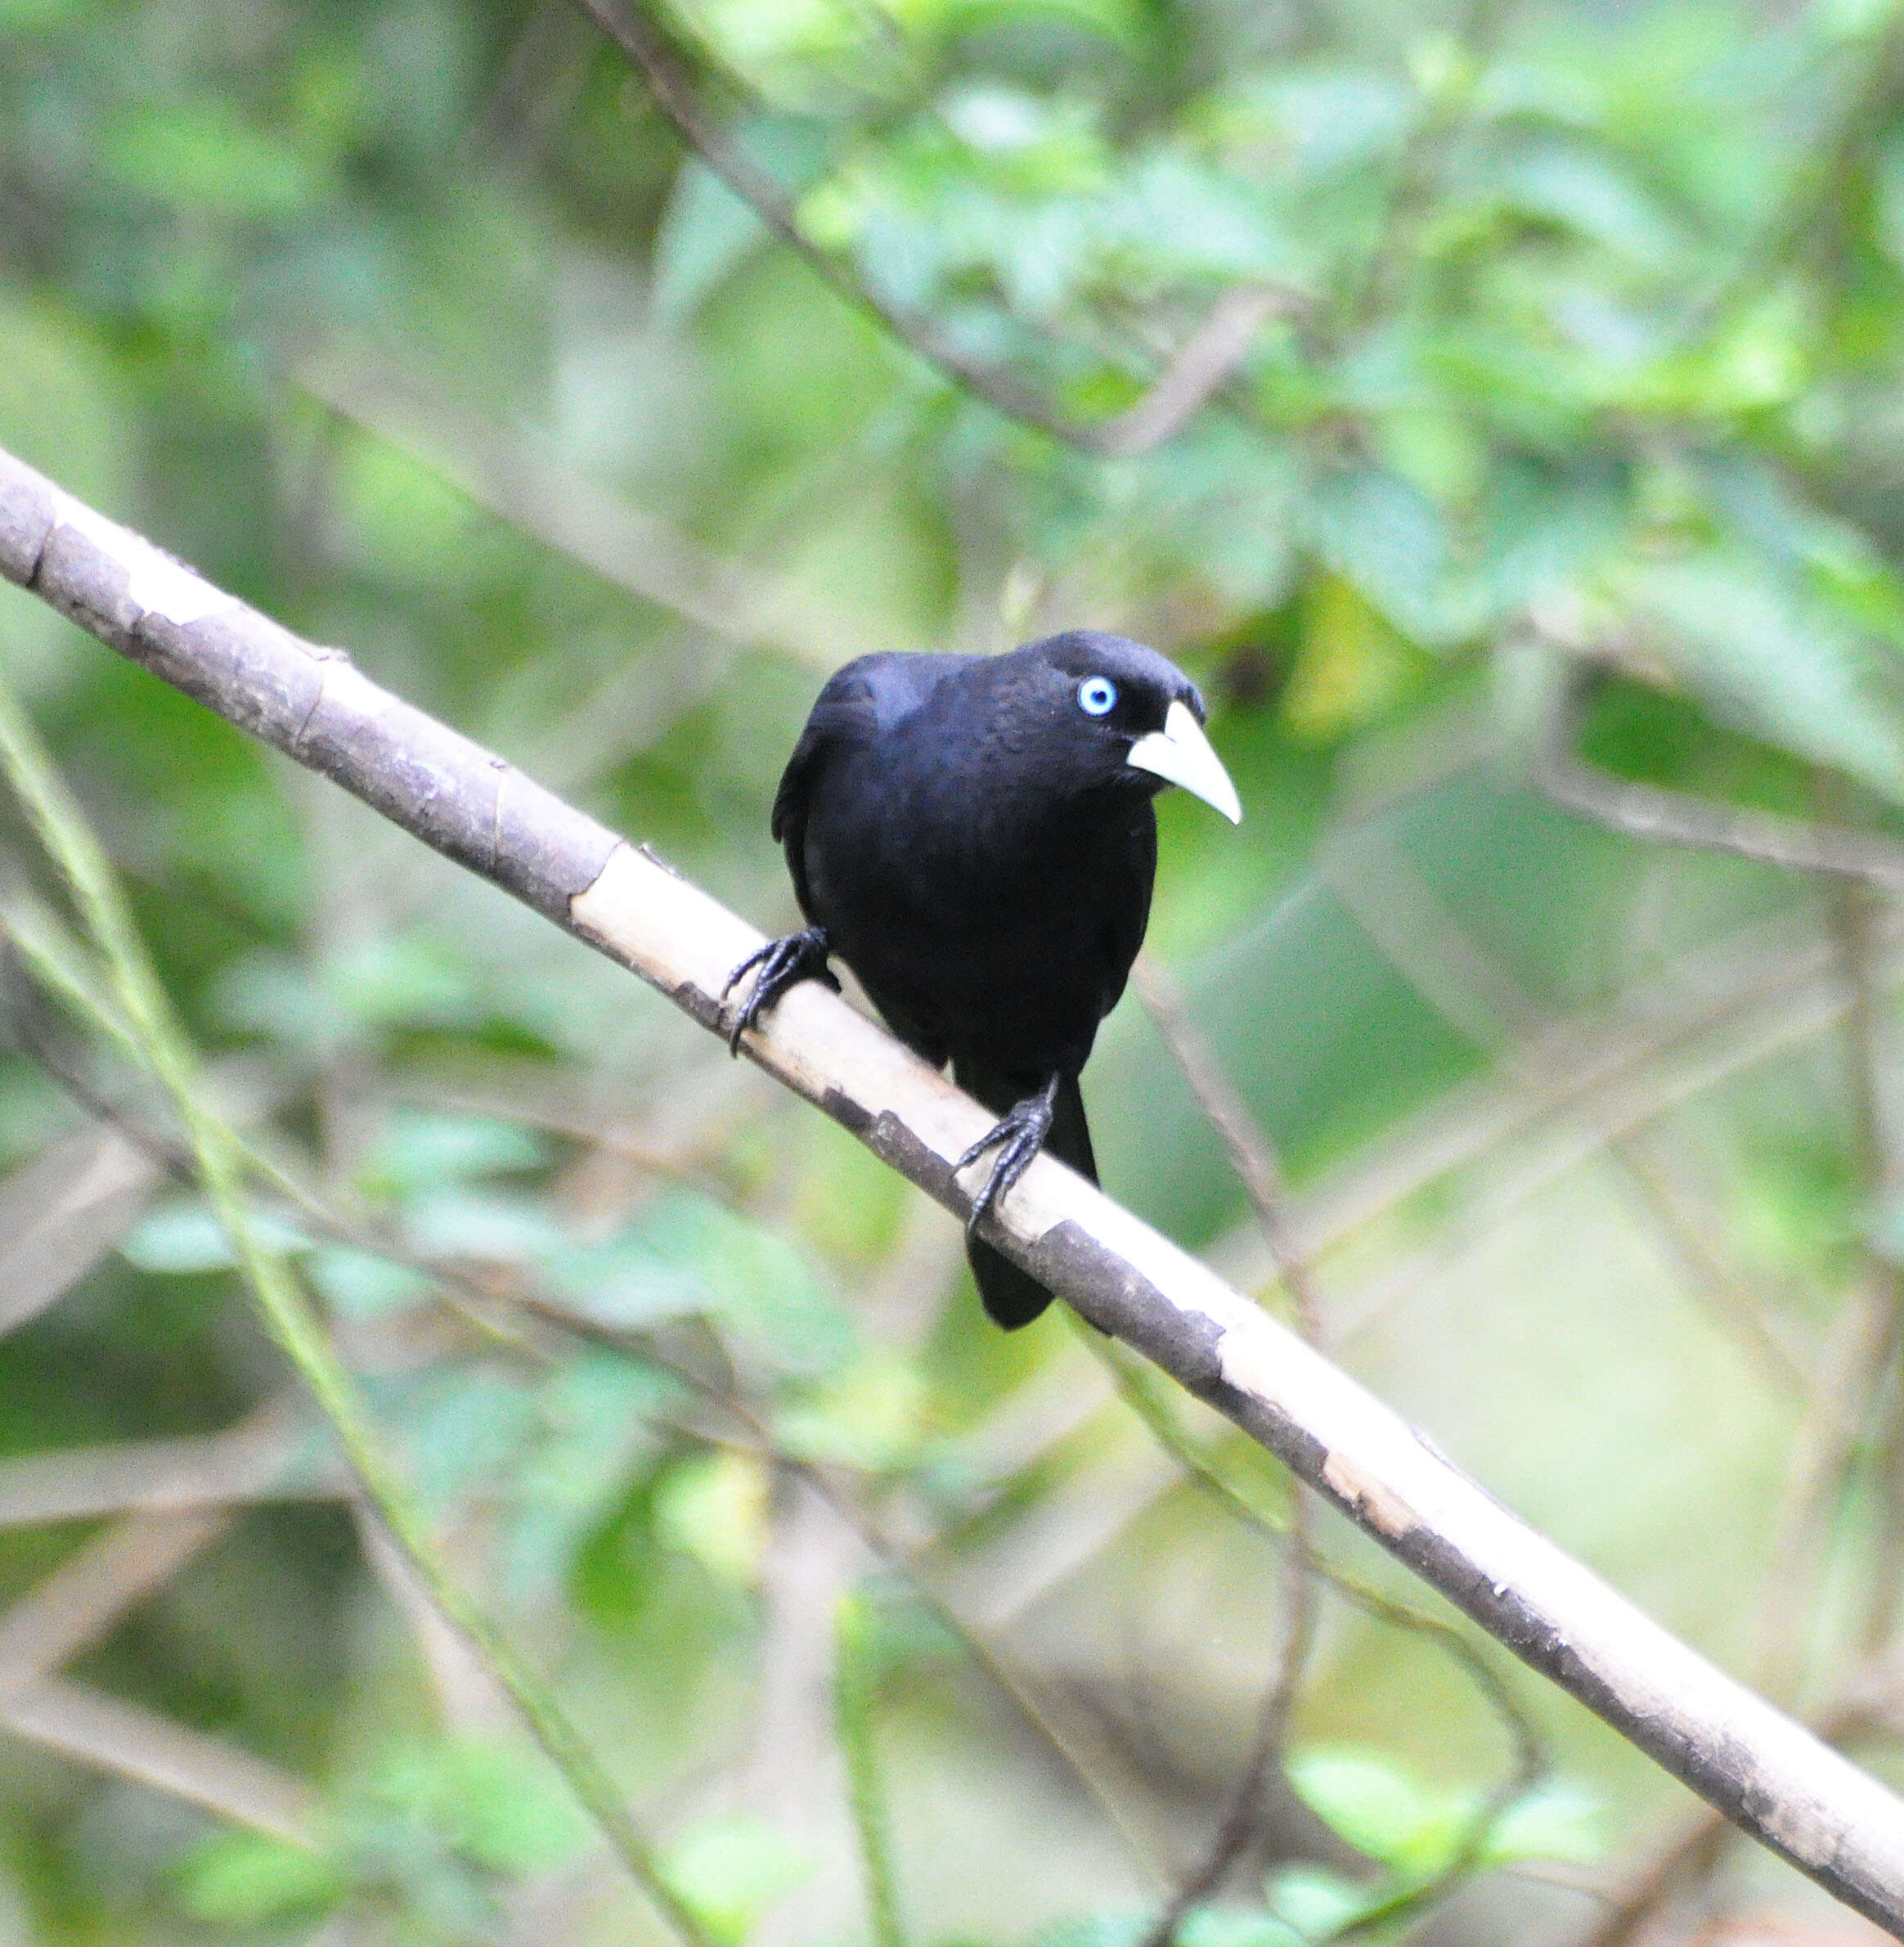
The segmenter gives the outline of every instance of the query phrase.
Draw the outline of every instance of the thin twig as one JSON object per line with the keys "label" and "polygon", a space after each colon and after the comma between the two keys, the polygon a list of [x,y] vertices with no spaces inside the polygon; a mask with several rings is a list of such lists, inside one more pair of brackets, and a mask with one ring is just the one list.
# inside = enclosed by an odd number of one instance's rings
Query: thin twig
{"label": "thin twig", "polygon": [[1783,868],[1861,883],[1893,893],[1904,892],[1904,845],[1870,833],[1721,803],[1676,790],[1621,779],[1579,760],[1575,746],[1587,695],[1604,672],[1596,664],[1568,653],[1551,690],[1536,749],[1534,780],[1553,803],[1634,838],[1724,852]]}
{"label": "thin twig", "polygon": [[802,663],[829,671],[851,653],[836,615],[824,615],[796,588],[721,555],[658,515],[581,474],[536,435],[499,426],[437,398],[413,375],[388,372],[360,347],[303,360],[294,375],[301,386],[330,409],[423,461],[478,505],[606,579],[730,641],[775,648]]}
{"label": "thin twig", "polygon": [[[232,1133],[249,1174],[285,1199],[312,1228],[332,1240],[416,1272],[433,1281],[440,1302],[486,1339],[515,1351],[534,1351],[521,1334],[496,1318],[496,1293],[466,1272],[408,1249],[380,1226],[344,1216],[291,1171],[236,1129]],[[0,965],[0,1006],[16,1038],[72,1099],[179,1183],[196,1185],[200,1180],[191,1148],[177,1139],[159,1133],[85,1073],[83,1067],[20,993],[7,987]],[[30,954],[20,954],[34,975],[122,1045],[129,1032],[123,1018],[80,974],[75,946],[50,928],[41,929]],[[0,953],[22,947],[13,912],[0,907]]]}
{"label": "thin twig", "polygon": [[1250,1754],[1233,1787],[1209,1848],[1198,1864],[1181,1879],[1143,1941],[1142,1947],[1171,1947],[1179,1927],[1192,1909],[1217,1892],[1262,1830],[1264,1798],[1270,1778],[1282,1763],[1289,1724],[1305,1673],[1319,1619],[1307,1507],[1299,1495],[1292,1503],[1291,1527],[1284,1536],[1283,1622],[1273,1667],[1273,1675],[1261,1708]]}
{"label": "thin twig", "polygon": [[38,1527],[137,1513],[172,1513],[281,1500],[331,1499],[348,1491],[349,1481],[333,1456],[313,1441],[299,1439],[294,1423],[276,1414],[263,1423],[249,1417],[222,1432],[63,1448],[0,1460],[0,1529]]}
{"label": "thin twig", "polygon": [[[1798,933],[1790,915],[1745,928],[1717,950],[1686,957],[1665,974],[1629,991],[1611,1019],[1566,1018],[1554,1031],[1560,1050],[1544,1081],[1495,1077],[1462,1084],[1369,1145],[1353,1167],[1293,1199],[1303,1239],[1319,1255],[1436,1180],[1517,1139],[1530,1145],[1543,1138],[1550,1156],[1526,1173],[1520,1194],[1532,1194],[1605,1134],[1583,1139],[1576,1131],[1584,1121],[1602,1133],[1637,1131],[1683,1102],[1821,1032],[1842,1016],[1846,1003],[1829,944]],[[1898,974],[1897,929],[1888,927],[1881,975],[1893,985]]]}
{"label": "thin twig", "polygon": [[[1900,1157],[1884,1086],[1894,1067],[1886,1041],[1884,1012],[1875,977],[1876,914],[1873,896],[1861,886],[1838,887],[1830,908],[1851,998],[1845,1023],[1854,1162],[1864,1207],[1866,1239],[1861,1254],[1871,1306],[1888,1315],[1892,1347],[1904,1342],[1904,1276],[1893,1261],[1870,1243],[1870,1230],[1894,1203],[1899,1186]],[[1881,1385],[1867,1379],[1878,1405],[1879,1432],[1873,1456],[1873,1476],[1880,1500],[1880,1523],[1868,1572],[1868,1606],[1861,1631],[1863,1652],[1874,1657],[1885,1647],[1896,1625],[1904,1576],[1904,1408],[1894,1357]]]}
{"label": "thin twig", "polygon": [[[897,1539],[833,1470],[791,1452],[777,1439],[770,1425],[749,1401],[658,1347],[644,1344],[641,1355],[673,1374],[703,1399],[738,1422],[745,1432],[744,1448],[811,1487],[886,1570],[904,1581],[957,1641],[972,1663],[992,1681],[1098,1805],[1140,1867],[1160,1882],[1162,1877],[1147,1846],[1120,1805],[1045,1707],[1006,1652],[948,1595],[918,1547]],[[559,1306],[537,1304],[537,1311],[580,1333],[629,1350],[631,1335],[573,1315]],[[695,1437],[712,1438],[705,1428],[694,1428]]]}
{"label": "thin twig", "polygon": [[1233,1168],[1245,1189],[1282,1281],[1294,1300],[1301,1329],[1312,1343],[1322,1337],[1322,1306],[1310,1263],[1289,1220],[1286,1205],[1286,1185],[1279,1160],[1192,1016],[1176,982],[1153,956],[1141,953],[1133,969],[1132,983],[1183,1074],[1206,1122],[1222,1141]]}
{"label": "thin twig", "polygon": [[321,1843],[317,1794],[304,1783],[253,1754],[136,1704],[61,1675],[43,1679],[17,1699],[4,1717],[6,1729],[71,1759],[140,1783],[294,1846],[315,1851]]}
{"label": "thin twig", "polygon": [[[1083,1758],[1052,1721],[1004,1657],[933,1584],[914,1551],[902,1549],[878,1530],[870,1517],[820,1470],[772,1445],[767,1426],[733,1396],[712,1387],[704,1377],[635,1336],[587,1319],[547,1294],[529,1288],[496,1289],[448,1266],[411,1253],[380,1230],[342,1218],[320,1198],[252,1151],[249,1158],[274,1185],[292,1194],[303,1215],[326,1234],[365,1252],[419,1271],[433,1282],[439,1302],[459,1317],[515,1350],[528,1344],[522,1332],[496,1317],[498,1306],[514,1309],[568,1333],[639,1354],[680,1377],[722,1410],[743,1419],[750,1428],[750,1450],[766,1451],[775,1464],[806,1479],[888,1567],[907,1576],[964,1647],[1095,1798],[1125,1840],[1143,1857],[1135,1833]],[[115,1126],[182,1181],[195,1181],[189,1156],[180,1145],[146,1129],[102,1090],[94,1087],[48,1036],[37,1036],[33,1050],[78,1100]],[[70,979],[61,991],[94,1003],[99,996]],[[205,1495],[187,1488],[188,1504],[195,1505]],[[159,1491],[170,1493],[168,1474],[160,1473]],[[297,1484],[285,1491],[308,1492],[312,1487]]]}
{"label": "thin twig", "polygon": [[1179,433],[1237,369],[1260,327],[1272,317],[1298,309],[1306,301],[1290,289],[1261,284],[1242,285],[1224,292],[1148,391],[1130,407],[1109,420],[1093,424],[1072,420],[1008,372],[972,357],[931,317],[879,295],[806,235],[780,187],[725,134],[700,102],[682,60],[642,7],[621,0],[577,0],[640,71],[665,115],[689,146],[730,191],[832,288],[957,385],[1018,423],[1038,429],[1075,450],[1101,457],[1129,457],[1151,449]]}
{"label": "thin twig", "polygon": [[1830,125],[1796,146],[1798,165],[1767,221],[1736,262],[1689,308],[1675,335],[1683,348],[1722,322],[1736,305],[1772,286],[1796,256],[1831,228],[1842,234],[1848,204],[1845,186],[1854,175],[1861,149],[1869,150],[1881,134],[1897,88],[1899,56],[1904,53],[1904,25],[1893,14],[1873,34],[1867,59],[1843,92],[1843,100]]}
{"label": "thin twig", "polygon": [[0,1613],[0,1716],[20,1697],[116,1625],[124,1613],[164,1584],[224,1532],[231,1518],[225,1509],[199,1509],[175,1513],[132,1514],[115,1522]]}
{"label": "thin twig", "polygon": [[34,828],[61,873],[109,969],[124,1018],[174,1107],[193,1153],[199,1177],[222,1222],[267,1329],[309,1387],[370,1500],[442,1610],[510,1695],[539,1744],[603,1830],[621,1862],[658,1913],[689,1947],[714,1947],[699,1918],[671,1889],[628,1813],[618,1787],[551,1693],[517,1657],[486,1615],[443,1568],[421,1508],[384,1454],[358,1383],[338,1356],[285,1261],[261,1241],[243,1193],[248,1160],[240,1140],[207,1104],[193,1054],[140,941],[106,856],[8,687],[0,683],[0,763]]}
{"label": "thin twig", "polygon": [[[1339,341],[1370,326],[1397,301],[1403,271],[1430,214],[1453,146],[1469,118],[1472,95],[1466,79],[1457,79],[1436,98],[1426,102],[1404,143],[1372,250],[1334,335]],[[1499,39],[1510,9],[1507,0],[1471,0],[1463,11],[1449,59],[1477,74]]]}
{"label": "thin twig", "polygon": [[[300,1782],[245,1751],[60,1675],[60,1666],[110,1634],[128,1612],[153,1594],[226,1533],[231,1518],[228,1508],[202,1508],[136,1513],[112,1524],[0,1614],[0,1725],[80,1761],[155,1786],[300,1846],[312,1846],[313,1796]],[[274,1414],[269,1407],[251,1423],[258,1431]]]}
{"label": "thin twig", "polygon": [[[1498,1671],[1459,1628],[1421,1613],[1344,1572],[1312,1543],[1304,1549],[1309,1568],[1343,1599],[1374,1620],[1430,1639],[1464,1670],[1497,1719],[1512,1751],[1514,1771],[1537,1772],[1546,1768],[1544,1749],[1538,1729]],[[1289,1531],[1220,1469],[1182,1432],[1165,1402],[1153,1391],[1156,1375],[1110,1345],[1093,1348],[1110,1373],[1121,1397],[1196,1484],[1251,1522],[1287,1544]]]}
{"label": "thin twig", "polygon": [[900,1917],[883,1770],[877,1751],[874,1688],[869,1664],[870,1619],[864,1595],[855,1592],[840,1601],[836,1618],[835,1711],[837,1739],[846,1765],[850,1803],[858,1841],[874,1947],[906,1947],[906,1936]]}
{"label": "thin twig", "polygon": [[[1731,1836],[1731,1828],[1709,1808],[1700,1807],[1682,1819],[1666,1840],[1620,1882],[1599,1893],[1605,1909],[1571,1947],[1628,1947],[1670,1902],[1714,1870]],[[1843,1685],[1836,1698],[1807,1719],[1816,1733],[1834,1746],[1882,1725],[1895,1711],[1898,1686],[1897,1670],[1867,1662]]]}
{"label": "thin twig", "polygon": [[[1547,1092],[1574,1072],[1579,1059],[1579,1041],[1504,971],[1444,904],[1437,891],[1378,829],[1365,826],[1331,843],[1323,853],[1324,878],[1375,945],[1451,1027],[1487,1051],[1531,1090]],[[1807,1361],[1791,1345],[1776,1315],[1729,1263],[1641,1131],[1609,1127],[1601,1132],[1606,1152],[1639,1196],[1683,1273],[1689,1292],[1749,1351],[1773,1385],[1804,1401],[1811,1398],[1814,1383]]]}
{"label": "thin twig", "polygon": [[[1875,1410],[1897,1392],[1897,1347],[1903,1336],[1898,1272],[1867,1247],[1860,1278],[1839,1312],[1830,1351],[1813,1380],[1807,1410],[1794,1437],[1761,1599],[1758,1631],[1759,1683],[1773,1697],[1791,1697],[1803,1684],[1816,1597],[1822,1583],[1832,1527],[1858,1466],[1861,1437]],[[1844,1021],[1854,1169],[1870,1202],[1882,1198],[1896,1171],[1880,1086],[1884,1072],[1875,972],[1876,916],[1868,885],[1840,877],[1830,888],[1828,909],[1848,1000]],[[1668,1901],[1682,1896],[1716,1870],[1729,1832],[1722,1820],[1692,1819],[1619,1895],[1583,1947],[1624,1947]],[[1884,1577],[1897,1572],[1897,1518],[1893,1513],[1881,1538],[1865,1641],[1869,1654],[1889,1634],[1896,1599]],[[1820,793],[1841,798],[1830,780],[1820,778]],[[1817,830],[1861,836],[1846,826],[1820,825]]]}
{"label": "thin twig", "polygon": [[[1486,1796],[1448,1860],[1426,1882],[1401,1889],[1333,1937],[1346,1940],[1381,1929],[1408,1915],[1431,1907],[1464,1880],[1483,1855],[1498,1820],[1547,1773],[1547,1760],[1539,1733],[1501,1676],[1460,1631],[1392,1600],[1340,1571],[1293,1527],[1283,1540],[1293,1562],[1375,1620],[1430,1638],[1458,1663],[1475,1684],[1507,1735],[1511,1756],[1509,1769]],[[1182,1438],[1155,1401],[1147,1398],[1143,1375],[1123,1368],[1112,1353],[1105,1355],[1119,1371],[1123,1394],[1154,1432],[1192,1471],[1192,1477],[1243,1513],[1246,1519],[1276,1531],[1262,1511]],[[1165,1947],[1193,1900],[1186,1899],[1170,1920],[1170,1931],[1152,1931],[1143,1947]],[[1201,1898],[1220,1882],[1220,1874],[1194,1895]]]}

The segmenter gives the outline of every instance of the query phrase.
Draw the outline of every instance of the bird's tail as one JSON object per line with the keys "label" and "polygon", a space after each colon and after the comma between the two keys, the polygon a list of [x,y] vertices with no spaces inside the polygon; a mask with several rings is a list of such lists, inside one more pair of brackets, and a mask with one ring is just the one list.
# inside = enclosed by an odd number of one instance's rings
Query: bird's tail
{"label": "bird's tail", "polygon": [[[1042,1284],[990,1245],[977,1239],[967,1238],[968,1257],[987,1315],[1001,1328],[1012,1331],[1035,1320],[1049,1304],[1051,1294]],[[1061,1080],[1053,1104],[1053,1120],[1044,1149],[1095,1184],[1098,1177],[1078,1078],[1068,1075]],[[960,1086],[999,1116],[1005,1115],[1018,1100],[1037,1091],[1037,1082],[1026,1088],[1022,1079],[995,1076],[954,1063],[955,1076]]]}

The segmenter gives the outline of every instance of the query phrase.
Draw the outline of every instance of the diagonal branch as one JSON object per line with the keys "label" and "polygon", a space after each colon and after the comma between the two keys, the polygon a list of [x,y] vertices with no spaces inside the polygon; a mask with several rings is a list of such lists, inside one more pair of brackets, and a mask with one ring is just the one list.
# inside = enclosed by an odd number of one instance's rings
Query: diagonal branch
{"label": "diagonal branch", "polygon": [[1192,1016],[1175,981],[1150,955],[1140,955],[1133,969],[1133,984],[1190,1087],[1205,1120],[1223,1143],[1233,1171],[1243,1185],[1281,1277],[1293,1298],[1302,1335],[1313,1344],[1322,1339],[1322,1306],[1313,1270],[1290,1222],[1286,1185],[1279,1159]]}
{"label": "diagonal branch", "polygon": [[1541,730],[1534,770],[1534,782],[1556,804],[1641,839],[1723,852],[1774,866],[1873,886],[1893,893],[1904,890],[1904,844],[1870,833],[1725,804],[1677,790],[1624,780],[1581,761],[1575,748],[1586,699],[1601,672],[1598,665],[1569,654],[1560,672]]}
{"label": "diagonal branch", "polygon": [[314,1850],[319,1846],[317,1795],[299,1780],[247,1751],[132,1702],[60,1675],[38,1683],[9,1708],[5,1729],[72,1760],[134,1779],[299,1847]]}
{"label": "diagonal branch", "polygon": [[1008,371],[971,357],[931,316],[882,298],[806,235],[779,186],[732,141],[707,112],[677,52],[639,5],[626,0],[577,0],[579,4],[640,71],[663,113],[685,142],[724,184],[833,290],[963,389],[1016,421],[1037,428],[1075,450],[1101,457],[1128,457],[1149,450],[1175,435],[1237,368],[1260,328],[1273,317],[1297,310],[1304,300],[1292,290],[1253,282],[1224,291],[1150,390],[1123,412],[1097,424],[1075,420]]}
{"label": "diagonal branch", "polygon": [[0,1615],[0,1727],[80,1761],[139,1780],[298,1845],[312,1846],[314,1798],[301,1782],[237,1747],[63,1676],[59,1666],[110,1634],[126,1612],[147,1599],[222,1535],[231,1518],[224,1510],[131,1515],[103,1531]]}
{"label": "diagonal branch", "polygon": [[[1505,1509],[1354,1380],[1188,1256],[1053,1160],[1040,1158],[986,1228],[988,1241],[1241,1428],[1475,1621],[1834,1896],[1904,1940],[1904,1802],[1692,1651]],[[482,749],[368,681],[341,654],[303,641],[4,454],[0,456],[0,570],[143,666],[361,798],[443,854],[491,880],[645,978],[711,1032],[724,1026],[721,996],[728,974],[761,936],[644,849],[630,845]],[[812,982],[792,991],[745,1046],[762,1068],[833,1117],[941,1204],[963,1216],[970,1202],[953,1166],[990,1117],[837,995]]]}
{"label": "diagonal branch", "polygon": [[698,542],[672,524],[567,465],[548,439],[499,425],[434,397],[415,376],[386,369],[361,345],[305,357],[294,370],[297,383],[325,407],[419,459],[480,506],[586,567],[591,573],[726,640],[767,646],[829,672],[851,652],[838,620],[793,587],[730,560]]}
{"label": "diagonal branch", "polygon": [[125,1612],[163,1585],[222,1534],[231,1518],[222,1509],[130,1515],[98,1536],[0,1615],[0,1715],[70,1660],[110,1630]]}

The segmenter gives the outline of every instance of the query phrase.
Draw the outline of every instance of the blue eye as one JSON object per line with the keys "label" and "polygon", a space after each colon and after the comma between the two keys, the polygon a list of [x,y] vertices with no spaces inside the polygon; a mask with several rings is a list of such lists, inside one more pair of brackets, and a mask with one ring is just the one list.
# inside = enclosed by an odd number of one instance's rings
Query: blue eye
{"label": "blue eye", "polygon": [[1094,717],[1106,716],[1115,708],[1118,700],[1118,692],[1115,685],[1107,678],[1099,676],[1087,678],[1080,686],[1077,695],[1080,706],[1086,713]]}

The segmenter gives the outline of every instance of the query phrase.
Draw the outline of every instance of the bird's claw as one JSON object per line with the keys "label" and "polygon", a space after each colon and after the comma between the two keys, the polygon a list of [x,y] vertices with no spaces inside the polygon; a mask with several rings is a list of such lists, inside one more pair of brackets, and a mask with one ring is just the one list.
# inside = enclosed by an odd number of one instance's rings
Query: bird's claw
{"label": "bird's claw", "polygon": [[806,978],[820,978],[837,993],[839,985],[827,965],[829,942],[824,929],[815,927],[765,942],[740,962],[730,974],[720,994],[722,1003],[748,973],[756,969],[752,984],[745,1000],[736,1008],[727,1037],[731,1054],[738,1056],[743,1036],[757,1025],[760,1016],[791,987]]}
{"label": "bird's claw", "polygon": [[984,1185],[975,1196],[966,1225],[968,1234],[976,1234],[980,1223],[990,1214],[1043,1149],[1051,1130],[1059,1077],[1055,1075],[1042,1092],[1019,1101],[990,1131],[967,1150],[954,1167],[956,1176],[995,1148],[999,1150],[999,1156]]}

